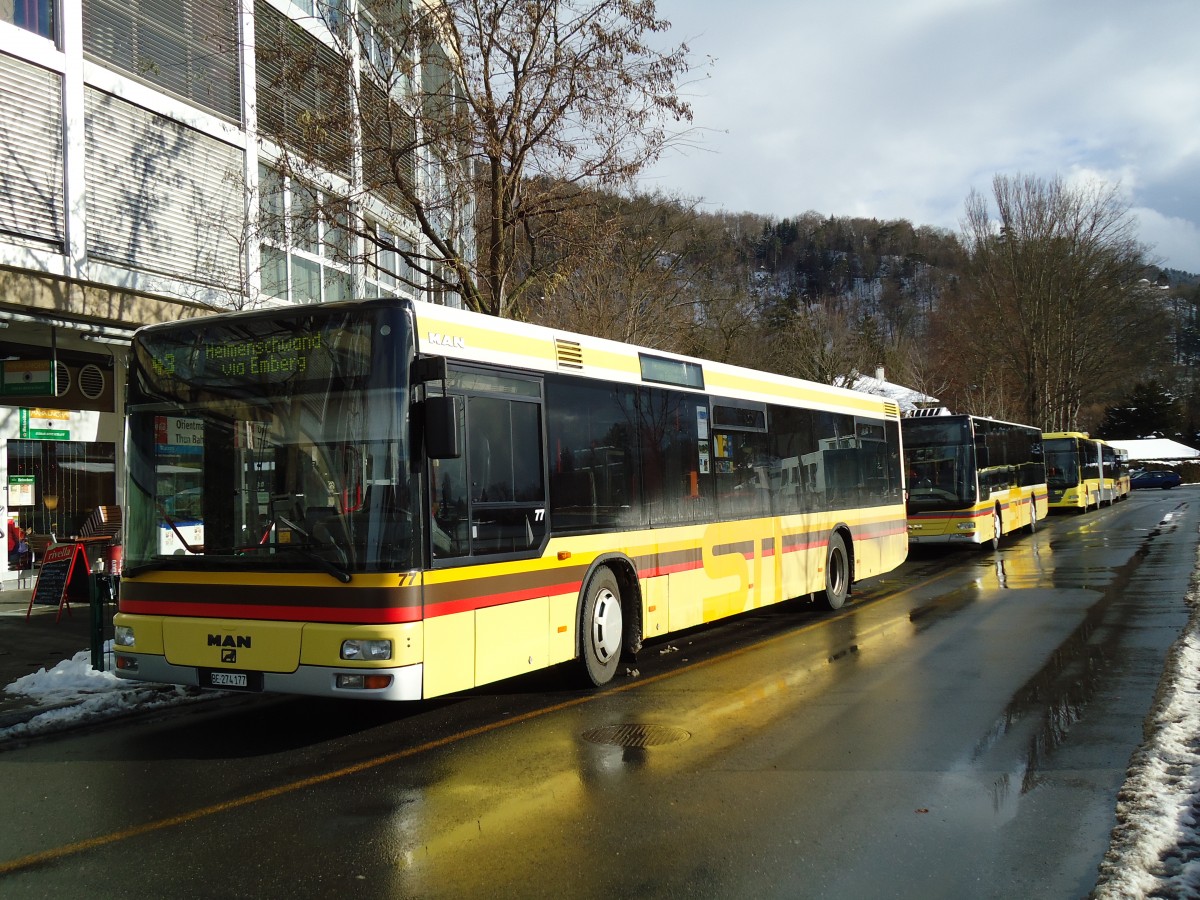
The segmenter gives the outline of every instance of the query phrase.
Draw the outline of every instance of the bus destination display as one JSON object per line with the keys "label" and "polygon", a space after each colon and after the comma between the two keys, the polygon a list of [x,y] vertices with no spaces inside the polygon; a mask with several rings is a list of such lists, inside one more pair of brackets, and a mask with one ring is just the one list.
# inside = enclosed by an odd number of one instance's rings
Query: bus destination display
{"label": "bus destination display", "polygon": [[247,382],[262,384],[326,379],[331,376],[354,377],[365,375],[369,371],[370,329],[368,323],[339,323],[332,327],[297,330],[285,334],[261,335],[248,334],[246,329],[209,328],[180,340],[184,336],[147,334],[140,341],[145,367],[159,383],[180,379],[195,385],[230,386]]}

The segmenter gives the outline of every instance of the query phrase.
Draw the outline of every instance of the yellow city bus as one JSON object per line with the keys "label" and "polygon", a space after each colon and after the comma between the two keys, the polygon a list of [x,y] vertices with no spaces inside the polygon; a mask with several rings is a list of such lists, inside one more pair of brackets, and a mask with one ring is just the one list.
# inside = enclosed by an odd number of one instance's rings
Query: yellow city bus
{"label": "yellow city bus", "polygon": [[1131,477],[1127,450],[1115,447],[1105,442],[1102,448],[1102,458],[1106,479],[1112,495],[1112,502],[1120,501],[1128,498],[1131,492]]}
{"label": "yellow city bus", "polygon": [[902,421],[908,489],[907,524],[911,543],[967,543],[998,549],[1002,536],[1024,527],[1032,531],[1049,510],[1041,431],[1034,427],[965,414],[951,414],[942,410],[920,410]]}
{"label": "yellow city bus", "polygon": [[1123,464],[1112,446],[1083,432],[1056,432],[1044,434],[1044,442],[1051,509],[1083,511],[1106,504],[1110,504],[1129,495],[1129,476],[1127,462]]}
{"label": "yellow city bus", "polygon": [[[115,626],[115,664],[120,677],[224,689],[399,700],[438,696],[569,661],[593,684],[603,684],[645,641],[786,599],[811,595],[827,608],[841,607],[853,582],[896,568],[907,557],[899,410],[876,396],[422,303],[379,300],[238,313],[144,328],[133,339],[127,408],[127,475],[123,574]],[[171,493],[182,482],[194,492],[186,499]]]}

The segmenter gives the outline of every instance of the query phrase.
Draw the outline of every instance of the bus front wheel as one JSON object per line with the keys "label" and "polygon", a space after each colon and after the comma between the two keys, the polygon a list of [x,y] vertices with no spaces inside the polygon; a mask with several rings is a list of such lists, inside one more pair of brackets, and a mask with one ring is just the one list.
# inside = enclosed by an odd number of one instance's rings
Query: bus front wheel
{"label": "bus front wheel", "polygon": [[989,549],[995,551],[999,549],[1002,535],[1002,521],[999,507],[993,509],[992,517],[993,535],[990,541],[986,541],[981,545],[985,550]]}
{"label": "bus front wheel", "polygon": [[601,566],[589,579],[583,599],[580,622],[581,648],[584,675],[592,685],[601,686],[613,679],[620,657],[624,638],[624,624],[618,583],[610,569]]}
{"label": "bus front wheel", "polygon": [[834,532],[829,538],[825,571],[826,588],[817,595],[818,604],[826,609],[837,610],[843,606],[849,594],[851,575],[849,556],[844,538],[840,533]]}

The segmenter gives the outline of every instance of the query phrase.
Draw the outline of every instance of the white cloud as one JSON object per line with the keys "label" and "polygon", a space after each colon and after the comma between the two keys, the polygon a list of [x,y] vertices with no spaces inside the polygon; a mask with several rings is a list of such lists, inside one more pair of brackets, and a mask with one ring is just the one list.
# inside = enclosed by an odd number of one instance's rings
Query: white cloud
{"label": "white cloud", "polygon": [[1144,242],[1156,244],[1169,265],[1200,272],[1199,251],[1187,245],[1200,221],[1200,59],[1191,45],[1200,26],[1200,2],[1165,0],[1139,5],[1117,0],[843,0],[757,0],[734,8],[714,0],[659,0],[659,13],[674,23],[672,38],[687,41],[695,55],[717,58],[710,76],[696,85],[696,125],[713,130],[688,156],[671,155],[653,170],[648,186],[705,199],[714,206],[782,217],[806,212],[895,218],[956,229],[970,190],[989,191],[994,174],[1064,177],[1079,170],[1113,174],[1137,206],[1171,224],[1140,214]]}
{"label": "white cloud", "polygon": [[1165,216],[1153,209],[1135,208],[1131,211],[1140,221],[1139,233],[1141,242],[1152,247],[1150,257],[1165,260],[1170,267],[1193,273],[1200,273],[1200,225],[1193,221],[1181,218]]}

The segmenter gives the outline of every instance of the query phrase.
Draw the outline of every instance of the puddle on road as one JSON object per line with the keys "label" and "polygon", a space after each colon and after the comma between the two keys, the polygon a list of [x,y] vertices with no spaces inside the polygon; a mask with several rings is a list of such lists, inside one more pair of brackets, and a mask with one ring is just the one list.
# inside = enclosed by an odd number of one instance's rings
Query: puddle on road
{"label": "puddle on road", "polygon": [[1083,717],[1119,652],[1123,631],[1119,625],[1104,621],[1113,603],[1125,595],[1135,574],[1150,553],[1152,541],[1164,531],[1161,525],[1146,536],[1132,556],[1121,566],[1109,568],[1082,567],[1054,574],[1055,587],[1080,587],[1090,579],[1085,576],[1102,572],[1113,575],[1098,600],[1088,609],[1082,622],[1046,661],[1042,668],[1015,693],[997,720],[976,745],[970,761],[977,765],[1008,736],[1017,736],[1022,730],[1029,731],[1026,745],[1017,758],[1016,768],[998,777],[992,787],[993,812],[1000,813],[1019,796],[1036,787],[1043,765],[1063,743],[1073,726]]}

